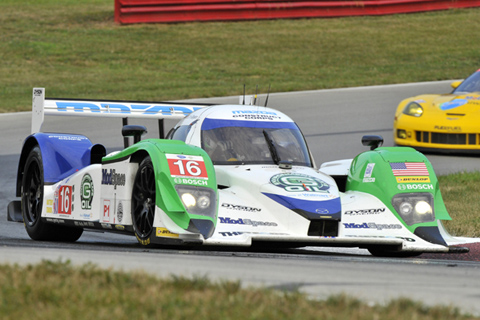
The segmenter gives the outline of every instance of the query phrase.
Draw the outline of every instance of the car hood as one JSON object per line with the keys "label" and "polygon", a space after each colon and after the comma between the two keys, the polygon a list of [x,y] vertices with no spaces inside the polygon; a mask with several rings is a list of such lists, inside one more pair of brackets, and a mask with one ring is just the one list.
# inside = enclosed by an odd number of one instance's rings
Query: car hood
{"label": "car hood", "polygon": [[268,208],[281,206],[291,212],[292,211],[310,220],[326,218],[331,219],[341,219],[341,203],[338,189],[334,180],[329,176],[308,167],[295,167],[286,170],[274,165],[242,165],[240,166],[217,166],[216,171],[219,187],[224,190],[220,194],[220,203],[222,207],[222,195],[226,192],[232,193],[250,206]]}
{"label": "car hood", "polygon": [[460,115],[473,114],[480,113],[480,94],[476,93],[468,93],[470,94],[454,95],[456,94],[434,95],[420,97],[415,101],[424,105],[433,111],[442,113],[447,115],[452,114]]}

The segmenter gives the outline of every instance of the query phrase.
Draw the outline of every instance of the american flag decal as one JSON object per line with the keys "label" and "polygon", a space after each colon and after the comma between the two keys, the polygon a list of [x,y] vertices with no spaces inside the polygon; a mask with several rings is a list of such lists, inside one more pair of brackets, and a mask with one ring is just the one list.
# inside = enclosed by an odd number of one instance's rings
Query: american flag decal
{"label": "american flag decal", "polygon": [[429,175],[428,170],[424,162],[402,162],[400,163],[390,163],[391,168],[394,175],[395,176],[427,176]]}

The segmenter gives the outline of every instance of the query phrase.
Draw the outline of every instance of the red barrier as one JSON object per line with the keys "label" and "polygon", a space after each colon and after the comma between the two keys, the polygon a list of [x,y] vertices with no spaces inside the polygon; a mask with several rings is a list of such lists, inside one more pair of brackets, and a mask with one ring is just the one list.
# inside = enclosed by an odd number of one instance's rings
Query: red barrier
{"label": "red barrier", "polygon": [[282,1],[274,0],[148,0],[115,0],[115,21],[122,24],[139,23],[168,23],[177,22],[200,21],[252,20],[263,19],[331,17],[370,15],[382,15],[451,9],[458,8],[480,7],[480,0],[366,0],[362,1],[346,0],[312,0],[308,1],[300,0]]}

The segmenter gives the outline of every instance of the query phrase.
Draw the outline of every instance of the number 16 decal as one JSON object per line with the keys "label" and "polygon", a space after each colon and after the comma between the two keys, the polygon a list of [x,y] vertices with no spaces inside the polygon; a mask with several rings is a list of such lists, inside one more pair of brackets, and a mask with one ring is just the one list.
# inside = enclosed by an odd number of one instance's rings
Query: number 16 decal
{"label": "number 16 decal", "polygon": [[72,186],[61,186],[58,190],[58,213],[61,214],[71,215],[72,201]]}
{"label": "number 16 decal", "polygon": [[208,177],[203,157],[199,156],[178,155],[170,154],[166,154],[172,178],[173,177],[183,177],[204,179],[208,179]]}

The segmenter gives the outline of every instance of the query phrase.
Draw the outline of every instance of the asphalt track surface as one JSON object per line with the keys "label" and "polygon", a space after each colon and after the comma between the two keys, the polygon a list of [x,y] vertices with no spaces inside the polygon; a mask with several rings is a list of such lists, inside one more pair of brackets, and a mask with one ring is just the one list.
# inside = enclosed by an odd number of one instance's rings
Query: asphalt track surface
{"label": "asphalt track surface", "polygon": [[[398,259],[374,258],[364,250],[353,249],[305,248],[294,250],[272,250],[268,252],[241,250],[144,249],[138,246],[134,237],[95,232],[85,232],[77,243],[70,244],[30,241],[21,223],[6,222],[6,209],[8,202],[13,200],[18,158],[24,138],[30,133],[30,112],[0,115],[0,125],[2,136],[0,143],[0,209],[0,255],[0,263],[36,263],[43,260],[69,260],[74,264],[92,262],[102,267],[120,270],[144,270],[163,277],[171,274],[189,276],[207,276],[213,280],[225,279],[240,280],[246,286],[264,286],[286,290],[299,290],[317,298],[325,298],[333,294],[346,293],[372,303],[383,303],[399,297],[405,297],[431,305],[449,305],[480,316],[480,249],[478,244],[469,245],[472,252],[462,255],[445,255],[423,254],[418,258]],[[378,134],[384,137],[386,146],[393,146],[392,129],[393,115],[398,102],[413,95],[425,93],[444,93],[450,91],[449,81],[410,84],[271,94],[267,105],[289,114],[301,127],[318,165],[327,161],[350,158],[367,149],[361,143],[361,137],[366,134]],[[42,131],[84,133],[95,143],[103,143],[109,151],[120,149],[122,145],[121,120],[53,117],[46,121]],[[427,154],[437,174],[480,170],[480,159],[476,157]],[[197,99],[196,102],[220,103],[238,103],[238,96],[209,99]],[[158,137],[157,124],[152,121],[145,123],[149,129],[148,137]],[[259,95],[259,105],[264,103],[266,95]],[[109,97],[91,97],[101,99]]]}

